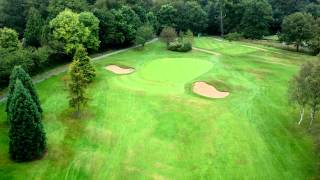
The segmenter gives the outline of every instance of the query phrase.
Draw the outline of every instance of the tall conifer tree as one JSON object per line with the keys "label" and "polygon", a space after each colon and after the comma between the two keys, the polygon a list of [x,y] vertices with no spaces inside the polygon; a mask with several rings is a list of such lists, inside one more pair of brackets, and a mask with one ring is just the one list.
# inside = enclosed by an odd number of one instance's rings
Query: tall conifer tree
{"label": "tall conifer tree", "polygon": [[29,92],[23,85],[21,81],[17,79],[14,88],[13,94],[9,111],[11,113],[9,121],[10,126],[9,133],[9,153],[12,160],[20,162],[29,161],[36,159],[40,157],[44,154],[46,147],[46,138],[42,123],[41,122],[41,116],[38,110],[37,106],[34,102]]}
{"label": "tall conifer tree", "polygon": [[7,102],[6,111],[7,112],[10,114],[9,109],[10,104],[12,100],[13,94],[15,88],[16,80],[19,79],[22,83],[24,87],[28,90],[30,94],[32,99],[36,105],[38,109],[38,110],[41,114],[43,110],[42,110],[39,98],[37,93],[35,89],[31,78],[24,70],[21,66],[16,66],[13,70],[11,74],[10,79],[9,89]]}

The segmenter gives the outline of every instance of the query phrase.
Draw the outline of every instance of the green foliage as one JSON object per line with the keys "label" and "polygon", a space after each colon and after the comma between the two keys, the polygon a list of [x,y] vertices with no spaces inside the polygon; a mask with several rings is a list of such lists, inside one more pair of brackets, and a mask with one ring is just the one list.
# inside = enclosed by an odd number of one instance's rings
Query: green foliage
{"label": "green foliage", "polygon": [[[250,0],[219,0],[219,11],[220,13],[220,6],[223,6],[222,7],[222,14],[224,30],[225,34],[229,33],[230,32],[239,32],[241,23],[246,9],[246,5],[248,1],[252,1]],[[219,21],[220,19],[220,14],[219,16]],[[221,2],[223,4],[221,5],[220,4]]]}
{"label": "green foliage", "polygon": [[139,5],[134,5],[132,8],[132,10],[136,13],[139,18],[141,22],[142,23],[146,23],[148,22],[146,9]]}
{"label": "green foliage", "polygon": [[27,13],[26,6],[27,0],[3,0],[2,9],[1,7],[2,11],[0,13],[0,27],[6,27],[11,28],[18,32],[20,36],[22,35],[25,28],[25,16]]}
{"label": "green foliage", "polygon": [[316,114],[319,109],[320,101],[320,63],[318,62],[316,63],[315,63],[311,71],[309,73],[311,74],[306,78],[307,84],[307,93],[309,100],[309,102],[308,102],[311,109],[311,115],[310,128],[315,118]]}
{"label": "green foliage", "polygon": [[308,41],[312,38],[313,32],[312,28],[314,22],[313,17],[309,14],[302,13],[298,12],[290,15],[286,17],[285,18],[282,25],[282,33],[280,37],[280,40],[285,42],[289,44],[295,44],[297,48],[297,51],[299,51],[299,47],[301,46],[303,42],[307,42]]}
{"label": "green foliage", "polygon": [[31,97],[36,106],[39,113],[42,113],[43,110],[42,110],[39,98],[37,93],[35,89],[31,78],[24,70],[21,66],[15,66],[11,73],[9,86],[7,102],[6,108],[6,112],[10,113],[9,112],[10,108],[10,105],[13,101],[15,85],[17,80],[20,80],[25,88],[28,90]]}
{"label": "green foliage", "polygon": [[320,53],[320,19],[319,17],[316,21],[316,22],[313,27],[313,31],[311,32],[313,32],[312,39],[308,42],[310,47],[314,52],[315,56],[316,55]]}
{"label": "green foliage", "polygon": [[306,13],[310,13],[313,17],[318,18],[320,18],[320,1],[318,4],[314,3],[311,3],[307,5],[305,9]]}
{"label": "green foliage", "polygon": [[11,50],[15,50],[19,48],[19,41],[17,32],[15,30],[8,28],[1,28],[0,31],[0,48],[10,49]]}
{"label": "green foliage", "polygon": [[71,54],[79,47],[87,43],[88,37],[89,37],[91,32],[90,32],[89,28],[84,26],[84,24],[80,22],[79,18],[79,14],[74,13],[70,10],[66,10],[62,12],[55,18],[50,22],[50,26],[53,30],[53,36],[54,40],[64,43],[64,47],[65,51],[67,54]]}
{"label": "green foliage", "polygon": [[187,30],[187,31],[184,36],[186,42],[187,41],[191,43],[191,44],[194,43],[194,35],[192,31],[191,30]]}
{"label": "green foliage", "polygon": [[68,85],[69,89],[69,103],[70,107],[75,108],[77,112],[77,116],[79,117],[80,115],[80,111],[81,105],[85,105],[88,99],[86,98],[85,93],[87,85],[87,80],[85,77],[79,62],[80,61],[74,60],[70,66],[69,71],[70,81]]}
{"label": "green foliage", "polygon": [[104,9],[98,9],[94,10],[94,14],[97,16],[100,21],[100,27],[99,36],[102,43],[102,48],[106,48],[108,46],[126,46],[131,44],[135,41],[136,31],[141,24],[141,22],[137,14],[128,6],[122,6],[119,10],[114,9],[110,10]]}
{"label": "green foliage", "polygon": [[229,41],[238,41],[243,37],[242,34],[241,34],[237,32],[233,32],[235,33],[230,33],[225,36],[225,39]]}
{"label": "green foliage", "polygon": [[177,29],[184,31],[186,31],[189,29],[193,32],[197,34],[197,33],[201,33],[205,31],[208,25],[208,16],[207,14],[197,2],[191,1],[187,1],[189,2],[182,3],[177,5],[177,10],[178,14],[177,21]]}
{"label": "green foliage", "polygon": [[152,25],[153,28],[155,32],[158,32],[159,30],[159,24],[157,18],[157,16],[151,11],[149,12],[148,12],[146,16],[147,18],[147,22],[151,25]]}
{"label": "green foliage", "polygon": [[281,26],[284,18],[287,16],[296,12],[303,11],[308,3],[309,3],[309,0],[268,0],[272,7],[273,11],[273,21],[271,24],[271,30],[275,33],[279,32],[281,30]]}
{"label": "green foliage", "polygon": [[222,33],[220,31],[220,6],[219,1],[213,1],[215,2],[210,2],[206,8],[207,9],[208,19],[208,25],[207,32],[210,34],[218,34]]}
{"label": "green foliage", "polygon": [[86,1],[87,0],[50,0],[49,6],[48,7],[49,17],[53,18],[57,16],[60,13],[66,9],[69,9],[75,12],[79,13],[87,10],[88,9],[88,5]]}
{"label": "green foliage", "polygon": [[99,26],[99,40],[101,41],[100,48],[101,49],[106,49],[106,47],[114,42],[115,42],[115,36],[113,36],[117,33],[116,26],[115,15],[110,11],[108,9],[102,8],[104,9],[94,9],[93,13],[99,20],[100,21]]}
{"label": "green foliage", "polygon": [[303,64],[298,75],[294,77],[291,83],[291,86],[289,86],[290,90],[290,100],[297,103],[303,111],[302,112],[299,124],[301,123],[303,119],[304,107],[308,104],[310,108],[311,112],[310,117],[311,117],[310,126],[310,128],[315,118],[316,113],[319,109],[320,101],[320,63],[318,62],[308,62],[304,64]]}
{"label": "green foliage", "polygon": [[242,31],[244,37],[254,39],[262,39],[263,36],[268,34],[268,31],[269,25],[272,19],[272,8],[269,3],[265,0],[250,0],[246,5],[246,7],[242,18],[241,25],[241,33]]}
{"label": "green foliage", "polygon": [[166,27],[171,27],[176,28],[177,26],[177,19],[178,13],[176,8],[169,4],[165,4],[164,6],[163,4],[158,12],[157,17],[159,23],[160,29],[162,29]]}
{"label": "green foliage", "polygon": [[37,105],[34,102],[28,90],[24,87],[22,82],[18,78],[15,82],[13,94],[12,99],[10,103],[10,109],[9,122],[10,126],[9,133],[9,153],[12,160],[20,162],[29,161],[34,160],[43,156],[45,152],[46,148],[46,137],[41,120],[41,115],[38,111]]}
{"label": "green foliage", "polygon": [[117,11],[113,11],[114,15],[115,15],[116,29],[115,39],[116,44],[123,44],[128,45],[133,43],[135,39],[136,33],[136,31],[141,24],[141,22],[137,14],[128,6],[123,6]]}
{"label": "green foliage", "polygon": [[170,43],[175,41],[177,37],[177,33],[175,29],[171,27],[166,27],[164,28],[163,28],[161,33],[160,36],[160,40],[166,43],[167,44],[167,48],[168,47]]}
{"label": "green foliage", "polygon": [[135,42],[136,44],[144,46],[146,42],[154,37],[154,31],[152,26],[148,24],[146,24],[142,26],[137,29],[136,37]]}
{"label": "green foliage", "polygon": [[90,63],[91,60],[87,53],[85,48],[81,47],[79,47],[76,51],[74,56],[73,61],[78,61],[79,63],[79,67],[80,67],[83,74],[84,78],[87,84],[88,83],[89,83],[93,81],[93,80],[96,76],[95,70],[94,66]]}
{"label": "green foliage", "polygon": [[33,8],[31,10],[30,8],[29,14],[27,20],[26,28],[24,34],[25,45],[30,46],[39,47],[41,44],[41,36],[43,28],[44,22],[44,21],[39,11]]}
{"label": "green foliage", "polygon": [[193,34],[190,30],[186,33],[185,33],[181,31],[180,30],[179,37],[176,41],[170,43],[168,47],[168,50],[172,51],[181,52],[188,52],[192,50],[193,36]]}
{"label": "green foliage", "polygon": [[181,52],[188,52],[192,50],[192,44],[190,42],[178,41],[174,41],[176,42],[171,42],[168,47],[168,50],[172,51]]}
{"label": "green foliage", "polygon": [[99,35],[99,24],[100,22],[98,18],[94,16],[94,14],[90,12],[81,12],[79,16],[79,20],[83,25],[89,29],[90,33],[88,37],[87,36],[87,40],[84,45],[90,50],[98,50],[100,44]]}
{"label": "green foliage", "polygon": [[54,51],[49,48],[44,46],[40,48],[36,49],[35,48],[23,49],[22,48],[14,51],[9,51],[5,49],[0,49],[0,58],[1,56],[0,65],[0,87],[3,87],[8,85],[10,75],[15,66],[22,66],[25,71],[31,74],[34,74],[43,70],[53,65],[49,57]]}

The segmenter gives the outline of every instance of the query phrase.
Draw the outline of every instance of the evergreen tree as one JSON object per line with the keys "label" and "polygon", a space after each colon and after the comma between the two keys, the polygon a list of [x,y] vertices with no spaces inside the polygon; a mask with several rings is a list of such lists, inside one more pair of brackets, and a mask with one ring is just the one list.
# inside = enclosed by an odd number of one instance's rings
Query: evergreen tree
{"label": "evergreen tree", "polygon": [[12,160],[20,162],[33,160],[40,157],[45,153],[46,145],[46,138],[44,130],[41,121],[41,116],[38,110],[37,106],[32,99],[30,94],[28,90],[24,87],[21,81],[18,78],[15,83],[14,88],[13,96],[11,100],[10,113],[11,113],[9,121],[10,126],[9,133],[9,153]]}
{"label": "evergreen tree", "polygon": [[9,110],[11,109],[9,108],[12,101],[13,95],[14,97],[14,92],[16,81],[18,78],[23,84],[23,85],[29,92],[33,101],[36,105],[39,113],[42,113],[42,109],[40,103],[40,99],[39,101],[38,95],[35,89],[31,78],[24,70],[21,66],[16,66],[13,70],[11,74],[10,79],[9,89],[7,102],[6,111],[7,113],[8,111],[9,115],[11,114]]}
{"label": "evergreen tree", "polygon": [[92,82],[96,75],[94,66],[92,65],[90,61],[91,61],[90,57],[89,57],[87,52],[85,48],[81,47],[78,47],[74,56],[74,60],[77,61],[79,61],[79,65],[83,73],[83,75],[87,83],[88,83]]}
{"label": "evergreen tree", "polygon": [[87,85],[87,81],[84,76],[83,72],[81,68],[80,63],[78,60],[74,60],[72,64],[70,66],[69,73],[70,77],[69,90],[69,103],[71,107],[76,109],[78,118],[80,114],[80,109],[81,105],[83,105],[87,102],[87,98],[85,96],[85,90]]}
{"label": "evergreen tree", "polygon": [[44,24],[44,20],[42,19],[41,15],[37,9],[31,8],[29,12],[25,31],[24,36],[26,45],[30,46],[39,47],[41,38],[42,28]]}

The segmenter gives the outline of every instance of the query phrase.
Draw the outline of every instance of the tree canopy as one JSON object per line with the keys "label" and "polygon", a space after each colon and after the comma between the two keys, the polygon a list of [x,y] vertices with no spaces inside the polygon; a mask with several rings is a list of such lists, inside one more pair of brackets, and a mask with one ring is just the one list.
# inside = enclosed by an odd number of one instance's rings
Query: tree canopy
{"label": "tree canopy", "polygon": [[19,48],[19,43],[18,34],[15,30],[8,28],[3,28],[1,29],[0,30],[0,48],[11,49],[9,50],[14,50]]}
{"label": "tree canopy", "polygon": [[282,29],[281,40],[287,43],[292,44],[292,43],[296,45],[297,49],[298,52],[300,47],[304,41],[307,41],[311,39],[313,35],[313,25],[314,21],[313,17],[309,14],[301,13],[302,12],[297,12],[286,17],[283,22],[282,27]]}

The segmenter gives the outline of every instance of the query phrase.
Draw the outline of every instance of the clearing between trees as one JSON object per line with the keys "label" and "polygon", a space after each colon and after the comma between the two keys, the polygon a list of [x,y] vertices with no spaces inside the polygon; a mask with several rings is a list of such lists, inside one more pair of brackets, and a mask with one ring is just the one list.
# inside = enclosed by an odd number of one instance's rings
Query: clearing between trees
{"label": "clearing between trees", "polygon": [[[218,56],[198,51],[184,53],[168,51],[165,45],[159,42],[146,45],[143,49],[134,49],[107,57],[95,62],[96,78],[88,87],[87,95],[90,99],[79,120],[72,116],[73,109],[69,108],[68,95],[63,78],[66,73],[51,77],[35,85],[40,99],[43,111],[42,123],[46,133],[48,150],[42,160],[21,164],[12,162],[8,156],[8,126],[6,114],[0,112],[0,177],[11,179],[20,179],[26,177],[33,179],[83,179],[122,179],[128,177],[135,179],[188,179],[205,177],[209,179],[227,179],[231,177],[242,179],[310,179],[316,176],[319,159],[315,151],[314,141],[304,127],[308,125],[308,121],[303,121],[300,127],[297,122],[298,111],[288,105],[288,82],[298,71],[300,65],[307,60],[314,61],[318,58],[310,56],[252,44],[250,46],[265,48],[270,52],[242,46],[249,43],[220,41],[210,37],[195,38],[194,47],[212,51],[222,54]],[[193,82],[206,82],[222,92],[231,93],[227,98],[215,99],[204,98],[192,92]],[[109,64],[133,67],[138,71],[124,76],[108,72],[105,68]],[[0,111],[4,112],[5,104],[0,102]]]}

